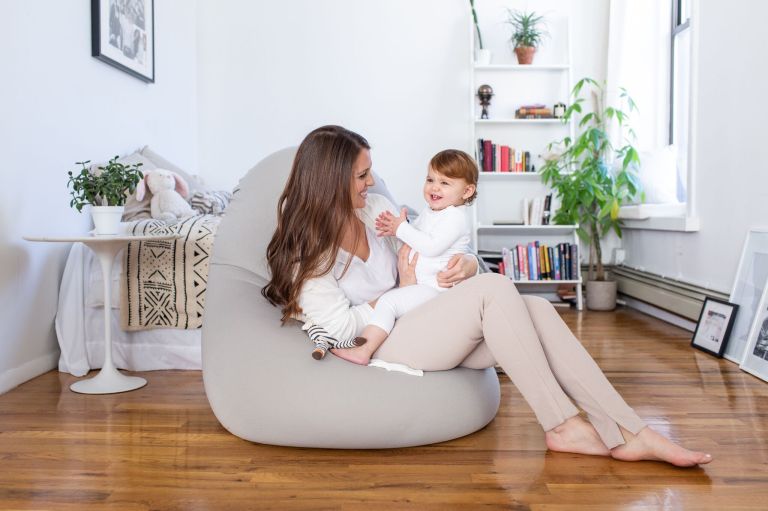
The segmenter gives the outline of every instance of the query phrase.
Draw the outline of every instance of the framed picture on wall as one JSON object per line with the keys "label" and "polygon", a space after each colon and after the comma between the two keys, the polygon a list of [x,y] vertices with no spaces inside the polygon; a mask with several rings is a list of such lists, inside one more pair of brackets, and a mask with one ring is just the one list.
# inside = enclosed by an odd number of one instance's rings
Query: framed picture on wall
{"label": "framed picture on wall", "polygon": [[759,306],[750,330],[748,341],[743,359],[740,365],[741,369],[754,375],[764,380],[768,381],[768,286],[766,286],[763,292]]}
{"label": "framed picture on wall", "polygon": [[155,79],[154,52],[154,0],[91,0],[92,35],[92,56],[124,71],[144,81],[152,83]]}
{"label": "framed picture on wall", "polygon": [[768,228],[750,229],[743,245],[742,251],[733,287],[729,301],[740,306],[740,311],[735,321],[728,344],[723,355],[727,359],[740,364],[744,357],[749,339],[750,330],[755,318],[768,277]]}
{"label": "framed picture on wall", "polygon": [[721,358],[726,347],[738,309],[738,305],[707,297],[704,302],[692,340],[691,345],[696,348]]}

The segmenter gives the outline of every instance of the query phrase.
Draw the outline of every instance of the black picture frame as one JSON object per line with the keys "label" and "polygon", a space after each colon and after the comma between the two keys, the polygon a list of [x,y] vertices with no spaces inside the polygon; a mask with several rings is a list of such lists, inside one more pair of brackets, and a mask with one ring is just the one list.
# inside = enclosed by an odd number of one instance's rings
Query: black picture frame
{"label": "black picture frame", "polygon": [[91,26],[92,56],[133,76],[148,83],[155,83],[155,43],[154,0],[91,0]]}
{"label": "black picture frame", "polygon": [[721,359],[723,355],[740,305],[727,301],[706,297],[699,316],[696,328],[691,341],[691,346]]}

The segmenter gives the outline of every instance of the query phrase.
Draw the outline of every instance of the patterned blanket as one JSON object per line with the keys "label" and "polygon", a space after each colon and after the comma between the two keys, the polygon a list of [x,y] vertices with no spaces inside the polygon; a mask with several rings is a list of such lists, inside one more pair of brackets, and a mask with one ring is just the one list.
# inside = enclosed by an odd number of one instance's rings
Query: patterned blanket
{"label": "patterned blanket", "polygon": [[221,217],[212,215],[199,215],[168,224],[162,221],[153,219],[137,221],[129,226],[128,231],[132,234],[182,234],[181,239],[131,242],[125,251],[121,287],[121,329],[129,331],[164,328],[196,329],[201,327],[204,307],[210,257],[217,228]]}

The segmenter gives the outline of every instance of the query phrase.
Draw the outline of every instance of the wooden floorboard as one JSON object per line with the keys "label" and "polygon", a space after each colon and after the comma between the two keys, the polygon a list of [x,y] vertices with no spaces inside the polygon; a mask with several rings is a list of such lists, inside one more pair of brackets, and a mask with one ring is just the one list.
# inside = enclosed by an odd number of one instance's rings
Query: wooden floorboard
{"label": "wooden floorboard", "polygon": [[688,332],[630,310],[619,310],[615,313],[564,312],[563,316],[629,403],[653,426],[679,442],[713,453],[716,461],[703,468],[681,469],[654,462],[626,463],[605,458],[547,452],[539,425],[513,385],[502,375],[502,406],[496,419],[484,430],[457,440],[424,447],[377,451],[343,451],[284,448],[248,443],[229,434],[217,423],[206,400],[199,371],[164,371],[144,373],[150,384],[131,393],[100,396],[77,395],[67,389],[76,377],[52,371],[0,396],[0,509],[112,510],[160,510],[321,509],[351,511],[405,510],[542,510],[768,509],[768,384],[738,369],[736,365],[690,348]]}

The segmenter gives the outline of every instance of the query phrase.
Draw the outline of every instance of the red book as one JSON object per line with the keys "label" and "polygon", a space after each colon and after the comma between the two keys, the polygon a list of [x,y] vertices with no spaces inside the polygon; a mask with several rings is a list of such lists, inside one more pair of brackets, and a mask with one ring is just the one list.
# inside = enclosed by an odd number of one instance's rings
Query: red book
{"label": "red book", "polygon": [[501,158],[500,167],[500,172],[510,172],[510,165],[509,167],[510,160],[510,148],[507,146],[501,146],[500,151],[500,160]]}
{"label": "red book", "polygon": [[505,270],[506,272],[505,266],[503,261],[500,261],[498,264],[498,273],[502,275],[505,275]]}
{"label": "red book", "polygon": [[483,172],[489,172],[493,171],[493,146],[491,140],[483,140]]}

